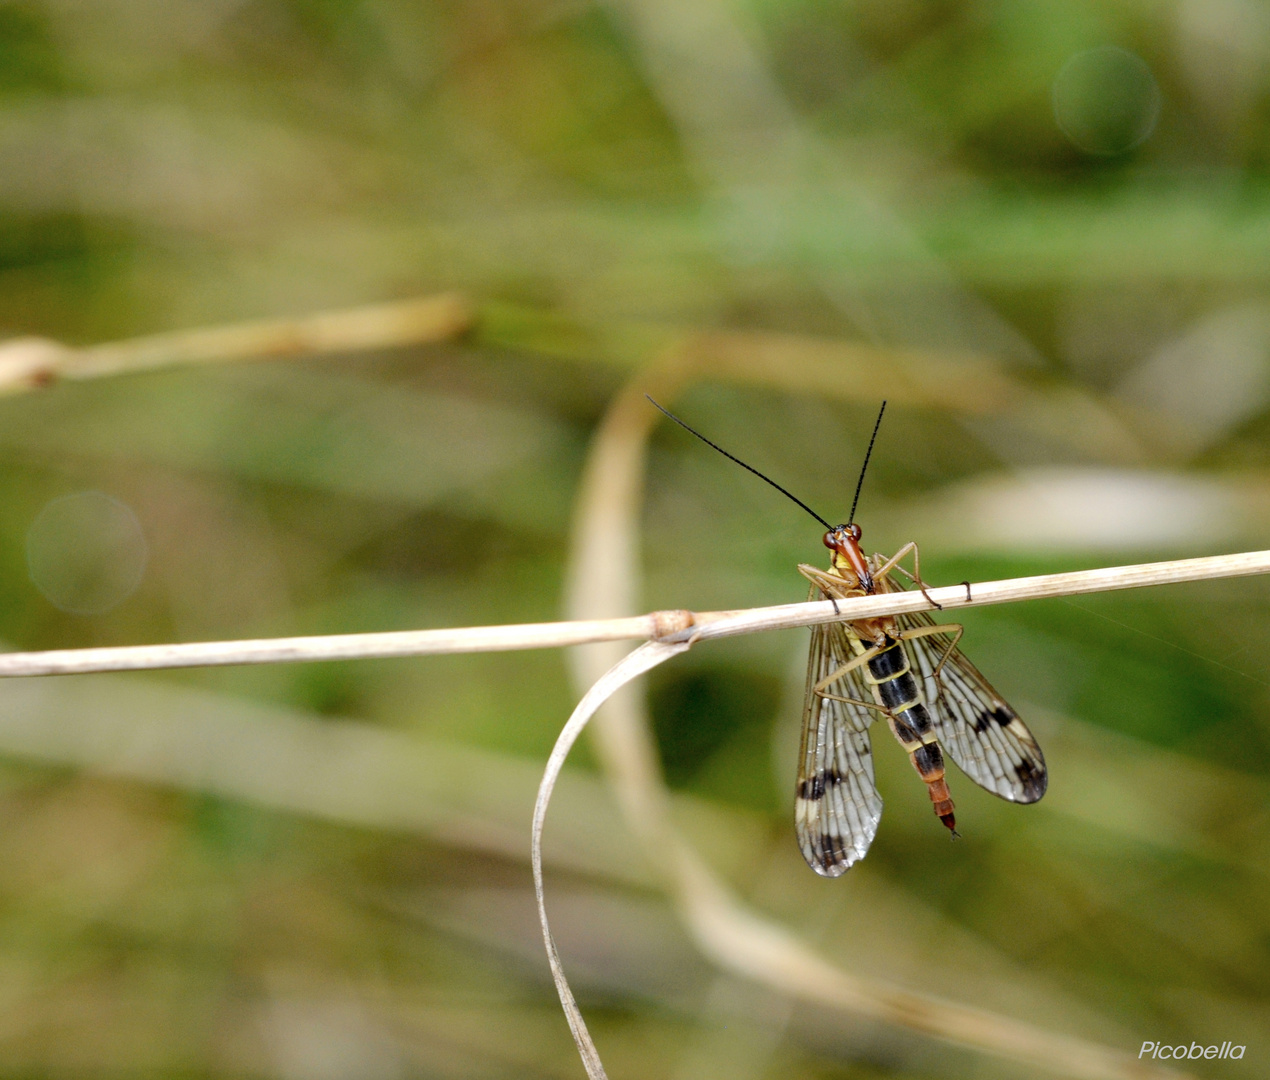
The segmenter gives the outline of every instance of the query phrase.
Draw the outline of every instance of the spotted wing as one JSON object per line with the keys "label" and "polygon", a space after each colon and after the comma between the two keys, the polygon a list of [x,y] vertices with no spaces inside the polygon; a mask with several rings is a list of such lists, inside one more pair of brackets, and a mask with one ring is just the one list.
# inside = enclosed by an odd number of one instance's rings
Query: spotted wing
{"label": "spotted wing", "polygon": [[[916,674],[921,677],[926,701],[932,705],[933,723],[939,742],[964,773],[986,790],[1015,803],[1035,803],[1045,794],[1048,778],[1043,754],[1028,728],[974,666],[952,645],[952,635],[940,633],[906,639]],[[896,618],[901,630],[913,630],[936,625],[928,613],[909,613]],[[938,678],[934,674],[945,656]]]}
{"label": "spotted wing", "polygon": [[875,787],[869,728],[877,712],[855,702],[872,700],[859,667],[825,685],[823,692],[834,696],[828,698],[816,692],[817,685],[840,669],[852,656],[848,633],[842,624],[815,625],[812,630],[795,811],[796,833],[801,851],[811,868],[823,876],[838,877],[865,855],[874,837],[882,812],[882,801]]}

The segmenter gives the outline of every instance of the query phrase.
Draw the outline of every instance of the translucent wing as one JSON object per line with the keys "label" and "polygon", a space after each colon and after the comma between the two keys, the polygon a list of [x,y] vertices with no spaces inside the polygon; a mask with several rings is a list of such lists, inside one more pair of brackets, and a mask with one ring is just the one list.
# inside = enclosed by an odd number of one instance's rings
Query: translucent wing
{"label": "translucent wing", "polygon": [[815,692],[815,687],[852,658],[847,630],[840,624],[813,626],[795,807],[796,835],[804,857],[813,870],[826,877],[838,877],[865,855],[876,833],[883,805],[875,786],[869,730],[877,711],[839,699],[872,700],[859,667],[823,687],[832,699]]}
{"label": "translucent wing", "polygon": [[[985,789],[1011,802],[1030,803],[1038,801],[1047,789],[1047,772],[1044,757],[1032,734],[1012,709],[956,647],[949,653],[951,635],[941,633],[906,639],[916,674],[921,677],[925,696],[933,714],[933,723],[939,742],[965,774]],[[912,613],[896,617],[902,631],[936,625],[928,613]],[[948,654],[937,679],[935,673],[944,655]]]}

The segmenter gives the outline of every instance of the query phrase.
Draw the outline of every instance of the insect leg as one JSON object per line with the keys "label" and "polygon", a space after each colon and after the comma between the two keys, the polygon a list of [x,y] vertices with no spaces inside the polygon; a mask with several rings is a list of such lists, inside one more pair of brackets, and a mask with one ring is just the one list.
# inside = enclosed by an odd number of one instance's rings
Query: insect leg
{"label": "insect leg", "polygon": [[848,587],[846,582],[839,576],[829,573],[809,564],[798,564],[797,571],[830,599],[843,599],[866,595],[862,589]]}
{"label": "insect leg", "polygon": [[868,702],[858,699],[849,698],[823,692],[824,691],[815,691],[819,696],[826,699],[865,707],[881,713],[886,716],[891,716],[890,711],[885,707],[872,702]]}
{"label": "insect leg", "polygon": [[[884,577],[893,569],[897,567],[902,558],[912,551],[915,556],[915,570],[917,569],[916,560],[917,542],[910,542],[905,545],[893,556],[885,561],[874,573],[874,579]],[[911,579],[914,575],[908,575]]]}
{"label": "insect leg", "polygon": [[957,644],[964,633],[964,627],[960,624],[938,624],[900,631],[897,636],[901,640],[907,640],[939,633],[952,635],[952,639],[943,654],[933,673],[933,677],[938,678],[943,667],[956,648]]}
{"label": "insect leg", "polygon": [[842,615],[837,605],[837,598],[825,589],[826,588],[811,578],[805,571],[812,571],[816,569],[801,563],[798,568],[813,583],[808,595],[808,603],[817,600],[830,599],[836,615]]}
{"label": "insect leg", "polygon": [[816,599],[816,591],[820,593],[820,599],[830,599],[836,615],[841,615],[836,600],[864,594],[862,590],[844,588],[845,584],[841,578],[823,571],[808,564],[798,564],[797,570],[813,585],[808,597],[809,602]]}
{"label": "insect leg", "polygon": [[[919,548],[916,542],[909,542],[881,566],[874,574],[875,578],[885,577],[893,569],[898,570],[915,583],[926,599],[938,610],[942,610],[942,606],[931,597],[920,574]],[[911,552],[913,557],[914,569],[911,574],[899,565],[901,559]]]}
{"label": "insect leg", "polygon": [[828,697],[833,696],[824,694],[825,687],[840,679],[850,672],[863,665],[883,651],[881,647],[874,647],[856,656],[814,685],[813,690],[817,695]]}

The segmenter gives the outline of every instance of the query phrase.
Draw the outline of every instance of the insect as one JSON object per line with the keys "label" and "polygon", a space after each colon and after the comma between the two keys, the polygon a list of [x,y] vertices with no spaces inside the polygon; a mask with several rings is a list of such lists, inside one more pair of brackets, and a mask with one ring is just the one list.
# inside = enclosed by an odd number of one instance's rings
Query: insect
{"label": "insect", "polygon": [[[959,623],[937,623],[928,613],[922,612],[816,625],[812,628],[795,804],[795,824],[799,846],[809,866],[821,876],[838,877],[868,853],[884,806],[875,784],[869,728],[883,716],[928,789],[935,813],[956,838],[954,807],[945,776],[944,750],[976,784],[1008,801],[1033,804],[1045,794],[1048,779],[1043,753],[1022,720],[957,648],[964,629]],[[860,544],[862,530],[853,518],[886,403],[882,404],[865,457],[847,522],[835,527],[770,478],[719,447],[649,398],[670,419],[786,495],[827,528],[822,541],[832,554],[828,570],[800,563],[798,571],[811,582],[810,599],[840,600],[916,588],[930,599],[921,577],[917,543],[909,542],[890,558],[878,554],[866,559]],[[900,563],[911,554],[913,567],[910,573]]]}

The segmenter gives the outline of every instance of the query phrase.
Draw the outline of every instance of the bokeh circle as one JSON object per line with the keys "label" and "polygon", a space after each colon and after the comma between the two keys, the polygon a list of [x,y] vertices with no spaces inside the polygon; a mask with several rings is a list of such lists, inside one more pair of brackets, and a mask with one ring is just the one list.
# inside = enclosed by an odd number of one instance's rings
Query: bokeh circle
{"label": "bokeh circle", "polygon": [[1148,65],[1136,54],[1116,46],[1102,46],[1077,53],[1068,59],[1055,78],[1052,89],[1053,107],[1057,124],[1072,143],[1088,153],[1100,156],[1116,156],[1142,143],[1153,131],[1159,118],[1161,99],[1159,87]]}
{"label": "bokeh circle", "polygon": [[139,521],[128,505],[102,492],[88,491],[60,497],[49,502],[34,519],[27,533],[26,550],[29,576],[36,587],[55,607],[72,614],[101,614],[119,605],[131,595],[142,580],[148,559],[148,547]]}

